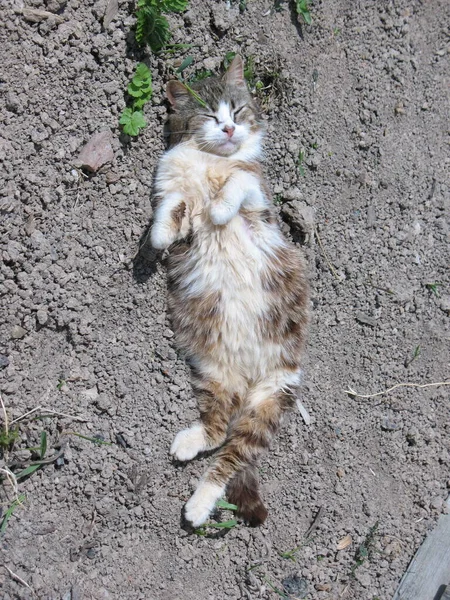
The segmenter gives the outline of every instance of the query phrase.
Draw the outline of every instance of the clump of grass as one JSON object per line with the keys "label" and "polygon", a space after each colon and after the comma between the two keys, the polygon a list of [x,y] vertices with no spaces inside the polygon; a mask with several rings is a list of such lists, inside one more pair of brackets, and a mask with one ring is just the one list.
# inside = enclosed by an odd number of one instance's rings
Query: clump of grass
{"label": "clump of grass", "polygon": [[426,283],[425,285],[436,297],[440,297],[438,287],[442,287],[443,285],[442,283],[436,282],[429,282],[431,283]]}
{"label": "clump of grass", "polygon": [[375,551],[374,545],[379,525],[378,520],[370,529],[364,541],[358,548],[355,554],[354,563],[351,569],[351,576],[354,577],[357,569],[364,564],[365,561],[371,559]]}

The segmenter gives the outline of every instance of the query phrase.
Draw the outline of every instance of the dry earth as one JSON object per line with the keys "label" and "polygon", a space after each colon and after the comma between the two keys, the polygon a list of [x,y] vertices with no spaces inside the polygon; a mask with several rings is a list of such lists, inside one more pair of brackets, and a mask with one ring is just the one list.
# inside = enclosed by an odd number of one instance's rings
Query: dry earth
{"label": "dry earth", "polygon": [[[445,0],[318,0],[311,2],[312,26],[300,25],[286,3],[270,15],[271,1],[249,0],[242,14],[235,3],[192,0],[187,14],[170,17],[175,42],[199,45],[187,51],[196,59],[186,76],[201,68],[218,69],[227,50],[254,57],[257,72],[274,86],[264,91],[268,129],[266,171],[287,233],[304,246],[311,272],[314,312],[301,399],[313,418],[308,428],[297,411],[289,415],[269,455],[261,463],[262,490],[271,514],[265,526],[254,531],[243,526],[201,538],[180,528],[180,511],[209,459],[204,458],[182,467],[171,463],[167,450],[176,431],[197,417],[184,361],[176,353],[166,309],[165,265],[145,250],[133,259],[152,212],[150,198],[154,168],[164,148],[163,125],[166,113],[163,90],[171,65],[179,65],[186,52],[156,57],[136,49],[133,42],[133,2],[121,2],[117,16],[105,30],[102,25],[107,0],[31,0],[26,6],[56,12],[63,18],[32,23],[23,16],[21,0],[2,8],[2,91],[0,157],[2,162],[1,389],[10,421],[38,406],[83,417],[83,421],[57,416],[19,421],[20,438],[7,460],[31,461],[29,447],[38,445],[41,431],[47,431],[49,457],[67,442],[63,458],[19,483],[27,501],[14,512],[1,539],[1,562],[30,585],[31,591],[0,567],[0,595],[4,600],[38,598],[56,600],[215,600],[284,598],[390,600],[412,556],[438,517],[450,486],[450,425],[448,387],[399,388],[387,395],[367,399],[351,397],[343,391],[350,386],[362,393],[377,392],[399,382],[433,383],[448,380],[449,243],[449,38],[450,4]],[[138,138],[130,140],[117,127],[126,85],[138,60],[144,59],[153,71],[155,94],[146,112],[149,125]],[[114,155],[112,164],[89,176],[73,168],[80,150],[95,132],[112,131]],[[96,445],[67,431],[90,437],[98,435],[113,445]],[[13,496],[5,486],[1,499],[4,513]],[[300,149],[305,150],[304,176],[296,164]],[[322,506],[316,530],[306,539],[307,531]],[[337,543],[350,534],[351,545],[338,552]],[[280,554],[296,548],[291,561]]]}

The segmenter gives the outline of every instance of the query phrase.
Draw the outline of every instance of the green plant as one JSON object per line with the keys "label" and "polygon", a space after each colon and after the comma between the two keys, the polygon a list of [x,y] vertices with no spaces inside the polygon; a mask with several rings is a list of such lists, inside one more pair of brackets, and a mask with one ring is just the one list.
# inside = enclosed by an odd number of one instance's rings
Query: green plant
{"label": "green plant", "polygon": [[435,282],[431,283],[427,283],[425,284],[428,289],[437,297],[441,296],[440,295],[439,292],[438,287],[440,287],[444,284],[436,282]]}
{"label": "green plant", "polygon": [[355,554],[354,563],[351,569],[351,576],[354,577],[357,568],[361,566],[366,560],[370,560],[374,552],[375,539],[379,525],[378,520],[370,529],[364,541],[358,548]]}
{"label": "green plant", "polygon": [[140,45],[149,45],[152,51],[156,53],[160,51],[165,47],[171,36],[169,24],[163,13],[178,12],[182,12],[187,8],[188,0],[138,0],[136,13],[137,17],[136,30],[135,34],[136,40]]}
{"label": "green plant", "polygon": [[[203,526],[199,528],[194,531],[195,534],[201,536],[207,536],[207,528],[220,529],[230,529],[234,528],[237,524],[237,519],[229,519],[231,520],[215,523],[207,523]],[[238,509],[237,505],[229,503],[223,499],[219,499],[216,503],[216,508],[224,509],[234,512]]]}
{"label": "green plant", "polygon": [[202,69],[193,74],[189,77],[189,82],[191,83],[203,80],[214,75],[214,73],[210,70],[204,69]]}
{"label": "green plant", "polygon": [[302,17],[305,23],[309,25],[312,23],[312,20],[307,0],[296,0],[296,6],[297,14]]}
{"label": "green plant", "polygon": [[5,429],[0,432],[0,449],[4,452],[10,450],[10,449],[18,438],[19,436],[19,431],[17,426],[15,429],[9,430]]}
{"label": "green plant", "polygon": [[22,505],[26,498],[25,494],[20,494],[12,503],[5,513],[1,522],[0,529],[0,534],[4,534],[9,520],[13,513],[18,507]]}
{"label": "green plant", "polygon": [[142,128],[146,126],[146,122],[144,117],[143,110],[144,105],[149,101],[153,93],[151,72],[144,63],[139,63],[137,67],[134,75],[127,87],[127,91],[129,95],[133,100],[131,106],[126,107],[122,113],[119,123],[123,126],[124,133],[131,136],[137,136]]}
{"label": "green plant", "polygon": [[408,367],[413,361],[417,359],[420,355],[421,349],[419,344],[415,349],[413,354],[411,358],[407,358],[404,363],[405,367]]}

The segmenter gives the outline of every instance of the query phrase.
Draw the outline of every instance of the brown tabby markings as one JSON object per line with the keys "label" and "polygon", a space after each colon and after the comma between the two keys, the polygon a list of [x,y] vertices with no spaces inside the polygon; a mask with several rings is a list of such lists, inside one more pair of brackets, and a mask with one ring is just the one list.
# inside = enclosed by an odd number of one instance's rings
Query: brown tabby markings
{"label": "brown tabby markings", "polygon": [[[288,391],[299,382],[301,358],[308,320],[308,288],[303,260],[298,250],[282,238],[270,201],[270,192],[263,178],[258,152],[224,157],[201,143],[189,167],[184,149],[193,147],[210,118],[179,82],[170,85],[169,99],[175,109],[169,118],[171,148],[184,141],[179,153],[174,148],[170,164],[161,179],[161,207],[165,198],[181,194],[184,201],[169,214],[173,231],[183,238],[191,231],[187,241],[172,244],[168,268],[169,282],[169,302],[178,343],[191,366],[194,391],[198,399],[201,423],[181,432],[175,439],[172,453],[181,460],[188,460],[197,452],[222,446],[193,496],[187,503],[186,514],[192,523],[203,523],[226,485],[230,501],[238,505],[240,514],[253,526],[263,523],[268,513],[260,498],[255,463],[276,432],[283,412],[292,406],[295,397]],[[240,106],[233,123],[247,123],[251,132],[260,134],[262,127],[257,110],[244,84],[242,61],[229,68],[234,76],[195,83],[193,87],[208,104],[206,113],[215,113],[224,102],[234,109]],[[222,200],[229,205],[239,192],[226,196],[239,181],[256,181],[249,185],[249,196],[243,200],[236,221],[213,225],[212,212]],[[204,184],[199,177],[189,178],[190,168],[197,176],[195,161],[202,161]],[[261,201],[252,204],[256,184]]]}

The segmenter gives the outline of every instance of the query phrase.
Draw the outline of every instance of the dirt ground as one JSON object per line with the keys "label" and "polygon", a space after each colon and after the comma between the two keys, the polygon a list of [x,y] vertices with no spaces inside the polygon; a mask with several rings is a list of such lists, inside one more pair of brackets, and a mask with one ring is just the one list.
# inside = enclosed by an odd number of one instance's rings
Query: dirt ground
{"label": "dirt ground", "polygon": [[[133,2],[121,2],[117,16],[105,30],[102,25],[107,0],[29,0],[26,6],[57,12],[63,19],[31,23],[22,15],[23,1],[14,0],[3,10],[0,154],[2,163],[1,390],[10,421],[39,406],[69,415],[19,420],[19,438],[7,460],[28,464],[44,430],[48,435],[48,457],[63,447],[64,456],[18,483],[27,500],[12,514],[1,540],[1,562],[33,589],[0,567],[0,595],[3,600],[40,598],[48,600],[223,600],[283,598],[389,600],[415,551],[436,522],[450,489],[450,419],[448,387],[398,388],[383,396],[362,399],[345,393],[349,386],[361,394],[372,394],[400,382],[433,383],[449,380],[449,191],[448,101],[450,4],[445,0],[318,0],[311,2],[312,26],[301,26],[286,2],[271,14],[272,0],[249,0],[242,14],[237,3],[192,0],[187,14],[170,16],[174,42],[197,44],[191,49],[156,57],[133,46]],[[166,309],[165,266],[145,248],[135,258],[140,238],[152,214],[150,198],[153,172],[164,147],[163,130],[166,108],[162,91],[170,72],[188,53],[195,58],[185,76],[201,68],[218,69],[226,52],[233,50],[254,58],[255,71],[264,83],[263,98],[268,129],[265,168],[286,232],[305,248],[313,289],[313,317],[301,397],[313,420],[307,427],[298,411],[288,415],[269,455],[261,462],[262,491],[271,515],[262,529],[238,527],[206,536],[191,535],[180,527],[180,511],[210,459],[203,458],[183,466],[172,464],[167,451],[175,433],[197,417],[184,360],[177,355]],[[120,133],[117,120],[125,104],[124,90],[138,60],[144,59],[152,70],[155,94],[145,112],[149,126],[133,141]],[[88,177],[74,168],[76,157],[93,133],[111,130],[115,155],[111,165]],[[14,497],[5,485],[1,497],[3,515]],[[101,446],[67,431],[112,442]],[[349,534],[352,544],[338,551],[338,543]]]}

